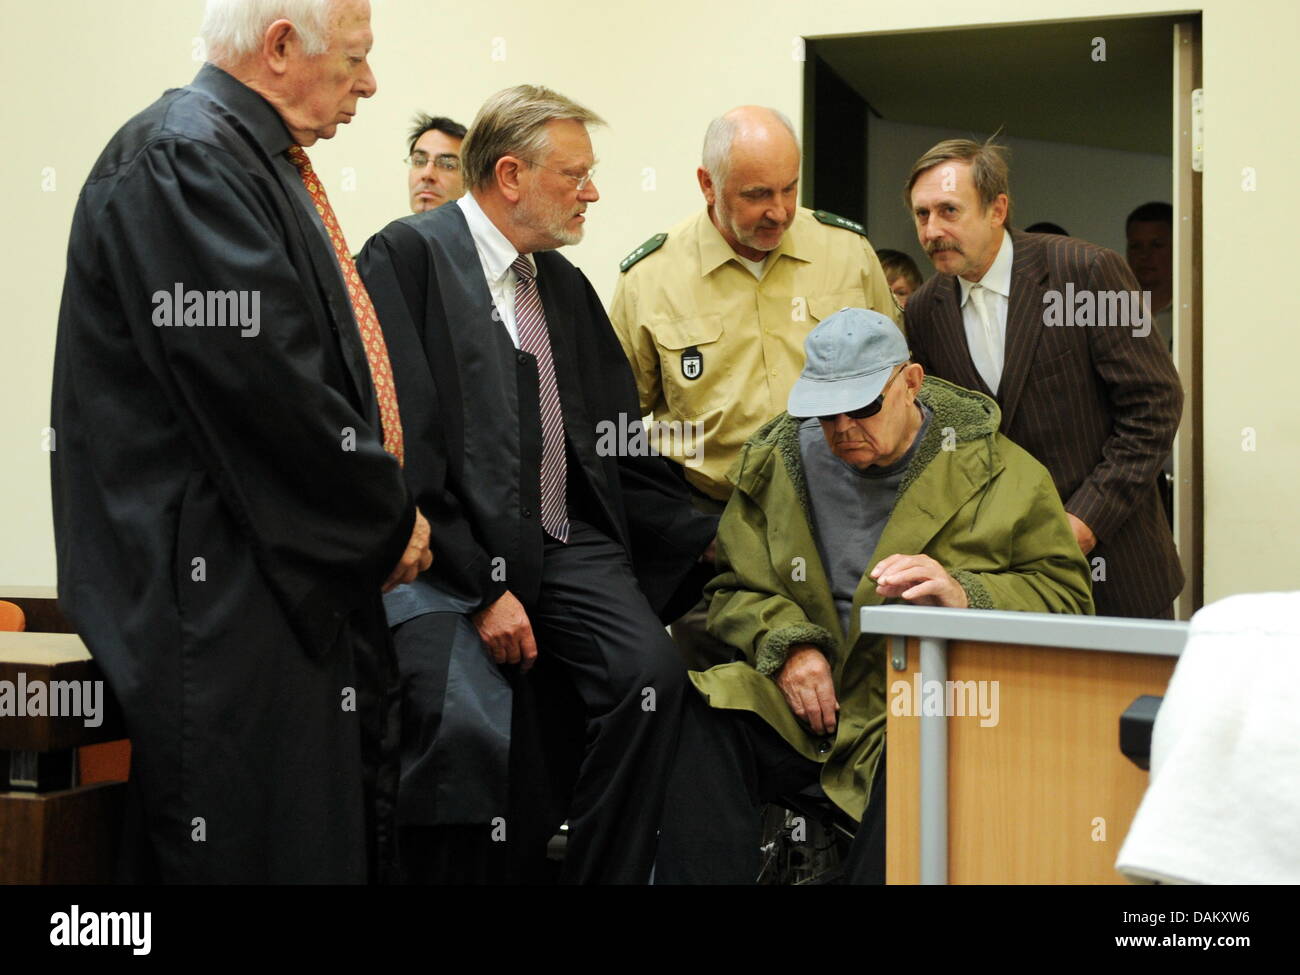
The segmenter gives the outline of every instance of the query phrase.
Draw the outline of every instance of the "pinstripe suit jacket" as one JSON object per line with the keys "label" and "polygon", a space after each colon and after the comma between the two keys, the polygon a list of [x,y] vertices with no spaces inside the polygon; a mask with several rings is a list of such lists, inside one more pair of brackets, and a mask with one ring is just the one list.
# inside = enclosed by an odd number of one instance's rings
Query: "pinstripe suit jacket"
{"label": "pinstripe suit jacket", "polygon": [[1182,414],[1182,389],[1168,352],[1153,326],[1144,338],[1125,326],[1055,327],[1045,324],[1045,300],[1055,292],[1065,298],[1070,283],[1074,293],[1139,290],[1125,261],[1113,251],[1072,238],[1012,231],[1013,262],[1005,344],[1005,362],[999,393],[993,395],[971,361],[961,314],[957,278],[940,274],[927,281],[908,302],[904,321],[913,356],[927,372],[994,397],[1002,410],[1001,431],[1036,457],[1050,472],[1067,511],[1087,523],[1099,541],[1091,553],[1097,614],[1153,618],[1167,613],[1184,580],[1156,483]]}

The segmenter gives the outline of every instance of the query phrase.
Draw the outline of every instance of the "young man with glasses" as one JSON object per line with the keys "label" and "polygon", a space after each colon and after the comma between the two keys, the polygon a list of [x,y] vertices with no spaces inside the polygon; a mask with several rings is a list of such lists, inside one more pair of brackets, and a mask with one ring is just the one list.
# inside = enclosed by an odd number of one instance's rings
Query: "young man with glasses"
{"label": "young man with glasses", "polygon": [[409,138],[407,164],[409,168],[408,185],[412,213],[426,212],[464,195],[460,156],[461,145],[467,130],[464,126],[446,117],[432,117],[422,113],[416,116]]}
{"label": "young man with glasses", "polygon": [[708,585],[710,634],[742,653],[743,659],[690,675],[699,693],[688,694],[681,741],[667,796],[656,870],[658,883],[748,883],[758,873],[760,814],[763,804],[819,783],[834,804],[860,823],[844,874],[851,883],[884,883],[885,638],[858,632],[860,608],[892,600],[949,607],[1091,614],[1089,573],[1046,469],[998,431],[999,409],[989,397],[924,375],[895,324],[880,313],[848,307],[827,317],[805,340],[806,362],[783,413],[750,437],[730,475],[734,488],[718,530],[716,578]]}

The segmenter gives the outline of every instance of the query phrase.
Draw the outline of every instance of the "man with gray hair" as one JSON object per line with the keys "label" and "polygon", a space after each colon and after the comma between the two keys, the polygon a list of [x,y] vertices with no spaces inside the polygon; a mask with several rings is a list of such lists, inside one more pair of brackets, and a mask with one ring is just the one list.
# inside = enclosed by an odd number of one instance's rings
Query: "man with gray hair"
{"label": "man with gray hair", "polygon": [[[653,236],[624,259],[610,315],[637,382],[640,409],[658,424],[689,425],[702,436],[702,443],[669,442],[664,454],[677,464],[700,509],[718,514],[732,491],[726,474],[748,436],[783,409],[785,395],[803,367],[803,341],[817,322],[846,305],[873,309],[898,321],[898,313],[880,265],[860,223],[797,206],[801,150],[789,119],[774,109],[742,105],[709,123],[697,176],[707,207],[665,233]],[[710,639],[704,629],[705,606],[698,606],[672,630],[688,663],[701,666],[731,660],[731,650]]]}
{"label": "man with gray hair", "polygon": [[[675,745],[686,674],[661,624],[699,598],[698,559],[713,535],[716,519],[696,513],[665,460],[637,447],[640,412],[631,373],[591,283],[555,250],[581,240],[588,206],[598,200],[588,125],[601,122],[592,111],[544,87],[521,85],[495,94],[481,107],[461,149],[468,194],[452,204],[394,222],[367,243],[358,263],[379,308],[409,431],[407,481],[431,521],[437,559],[431,571],[385,597],[405,686],[402,772],[399,807],[403,869],[411,881],[503,880],[505,847],[547,838],[530,834],[546,817],[535,800],[537,763],[522,760],[522,750],[535,746],[533,728],[511,725],[516,689],[535,690],[542,706],[552,703],[552,686],[532,683],[548,669],[566,676],[581,699],[583,756],[568,816],[572,828],[562,878],[572,882],[645,882],[649,874],[668,767]],[[630,440],[597,439],[605,427],[634,431]]]}
{"label": "man with gray hair", "polygon": [[411,580],[431,562],[427,526],[402,482],[404,432],[383,337],[332,210],[304,150],[348,122],[377,85],[367,61],[372,39],[365,0],[211,0],[203,30],[211,59],[189,86],[170,92],[122,127],[95,164],[74,213],[55,359],[52,414],[58,449],[50,453],[60,598],[122,705],[132,744],[125,880],[201,883],[361,882],[384,878],[391,860],[397,767],[396,661],[382,608],[380,588]]}

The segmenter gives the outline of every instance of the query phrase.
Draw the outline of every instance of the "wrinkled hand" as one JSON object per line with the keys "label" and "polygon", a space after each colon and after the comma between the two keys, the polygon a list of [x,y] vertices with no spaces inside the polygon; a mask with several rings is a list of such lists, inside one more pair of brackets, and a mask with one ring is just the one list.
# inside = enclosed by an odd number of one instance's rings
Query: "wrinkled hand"
{"label": "wrinkled hand", "polygon": [[833,734],[837,724],[837,713],[839,709],[828,660],[818,648],[807,643],[793,646],[775,680],[793,713],[819,735]]}
{"label": "wrinkled hand", "polygon": [[529,671],[537,658],[537,649],[531,625],[524,607],[511,592],[507,591],[497,600],[471,617],[481,639],[496,664],[520,664],[523,671]]}
{"label": "wrinkled hand", "polygon": [[433,554],[430,548],[430,525],[417,508],[412,534],[404,553],[382,588],[382,592],[388,592],[398,585],[411,582],[422,572],[432,566]]}
{"label": "wrinkled hand", "polygon": [[1083,554],[1087,555],[1097,544],[1097,539],[1088,525],[1074,515],[1067,512],[1067,516],[1071,528]]}
{"label": "wrinkled hand", "polygon": [[958,608],[968,608],[969,602],[965,591],[939,563],[929,556],[893,554],[882,560],[871,570],[870,576],[876,583],[878,592],[885,598],[901,598],[910,603]]}

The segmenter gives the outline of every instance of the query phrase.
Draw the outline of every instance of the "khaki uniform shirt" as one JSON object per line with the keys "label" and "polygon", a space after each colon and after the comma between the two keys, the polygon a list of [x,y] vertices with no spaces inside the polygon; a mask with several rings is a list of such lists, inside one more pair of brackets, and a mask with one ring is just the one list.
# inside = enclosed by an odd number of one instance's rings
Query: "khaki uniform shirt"
{"label": "khaki uniform shirt", "polygon": [[655,421],[649,429],[659,453],[684,466],[689,483],[706,495],[724,501],[732,490],[725,476],[747,438],[761,425],[786,409],[788,395],[804,364],[804,338],[821,319],[846,306],[874,309],[898,323],[900,316],[873,248],[862,234],[818,221],[811,211],[801,207],[779,246],[768,257],[761,280],[744,268],[705,210],[674,227],[660,247],[631,265],[621,276],[609,314],[636,378],[641,410]]}

